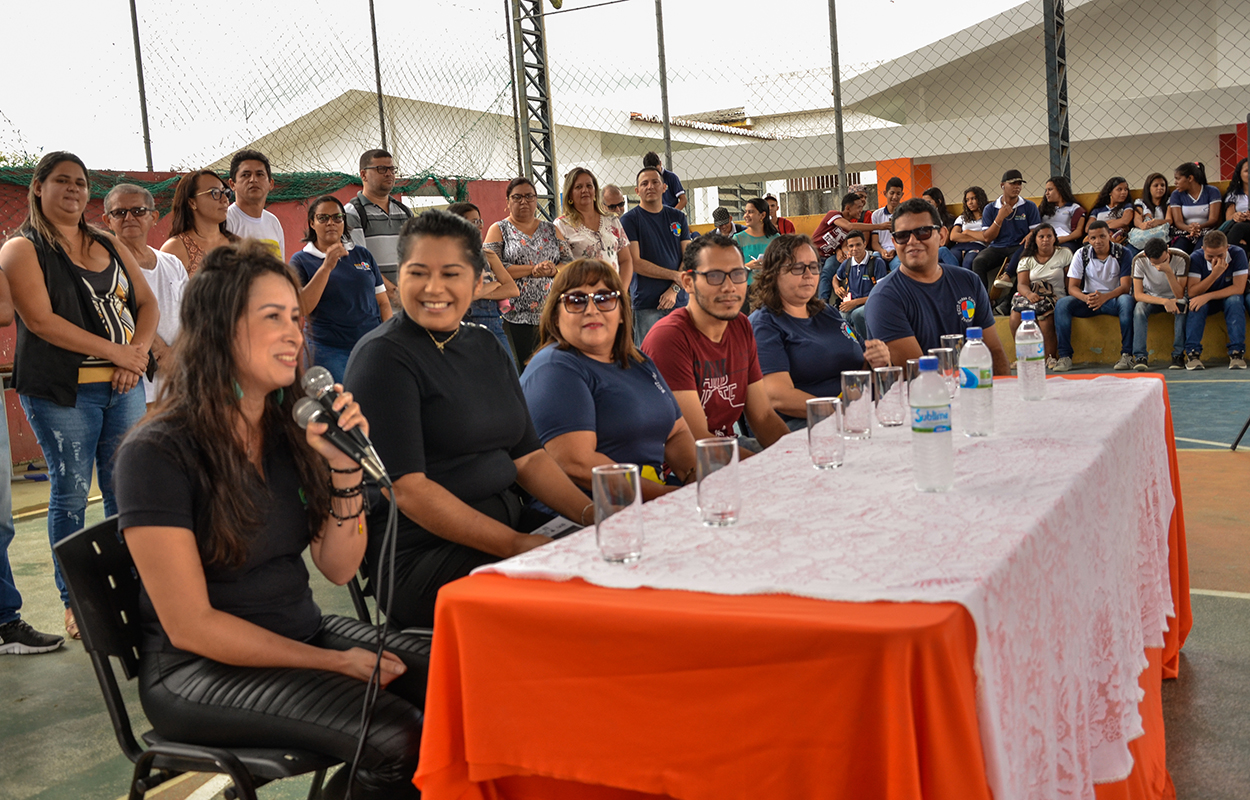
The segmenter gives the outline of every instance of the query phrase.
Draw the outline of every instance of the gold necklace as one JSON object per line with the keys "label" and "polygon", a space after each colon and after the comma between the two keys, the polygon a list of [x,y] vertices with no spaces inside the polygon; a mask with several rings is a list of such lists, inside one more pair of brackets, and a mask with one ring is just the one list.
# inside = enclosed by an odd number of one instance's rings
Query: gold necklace
{"label": "gold necklace", "polygon": [[457,329],[446,339],[441,342],[435,338],[433,334],[430,330],[426,329],[427,334],[431,340],[435,345],[440,353],[443,353],[446,345],[458,335],[460,329],[458,326]]}

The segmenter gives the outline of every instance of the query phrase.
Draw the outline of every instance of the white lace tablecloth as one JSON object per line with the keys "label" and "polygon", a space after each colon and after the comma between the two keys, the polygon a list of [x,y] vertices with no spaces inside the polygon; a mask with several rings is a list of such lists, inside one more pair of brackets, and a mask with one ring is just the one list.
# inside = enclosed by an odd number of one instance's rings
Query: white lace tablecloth
{"label": "white lace tablecloth", "polygon": [[683,590],[735,595],[777,593],[840,601],[958,602],[969,610],[977,629],[978,713],[990,787],[999,800],[1094,797],[1093,783],[1123,780],[1133,768],[1127,742],[1143,733],[1138,707],[1145,647],[1160,647],[1172,608],[1168,566],[1168,528],[1174,504],[1165,436],[1162,381],[1108,377],[1077,381],[1051,379],[1045,402],[1022,402],[1014,380],[995,383],[995,436],[974,440],[955,434],[955,488],[946,494],[922,494],[913,489],[909,428],[875,429],[871,441],[850,441],[844,468],[819,472],[809,465],[805,431],[796,432],[740,466],[743,497],[741,521],[732,528],[712,529],[699,524],[694,486],[646,504],[644,557],[633,565],[611,565],[599,559],[593,527],[515,558],[479,570],[520,578],[585,581],[605,587]]}

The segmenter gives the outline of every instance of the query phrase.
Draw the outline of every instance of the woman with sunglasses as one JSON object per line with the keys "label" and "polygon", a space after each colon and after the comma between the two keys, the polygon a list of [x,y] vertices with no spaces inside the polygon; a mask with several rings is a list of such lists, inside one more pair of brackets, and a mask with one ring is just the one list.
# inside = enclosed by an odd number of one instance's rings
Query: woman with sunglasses
{"label": "woman with sunglasses", "polygon": [[[539,348],[520,381],[536,430],[546,450],[577,485],[590,489],[592,467],[615,463],[636,463],[642,468],[644,501],[673,490],[693,477],[695,460],[694,440],[677,403],[655,364],[632,342],[632,309],[619,274],[607,262],[596,259],[579,259],[566,266],[555,279],[541,319]],[[666,464],[671,472],[666,479],[662,465]]]}
{"label": "woman with sunglasses", "polygon": [[327,194],[309,204],[307,229],[304,238],[306,246],[292,257],[291,264],[301,280],[300,302],[304,312],[311,320],[308,334],[312,363],[327,368],[336,382],[342,383],[348,358],[358,340],[393,315],[380,269],[372,254],[365,248],[352,243],[344,238],[345,208],[341,201]]}
{"label": "woman with sunglasses", "polygon": [[861,341],[837,309],[817,297],[820,264],[811,240],[804,234],[784,234],[773,240],[761,258],[751,303],[754,310],[749,317],[754,331],[764,387],[775,410],[792,431],[806,426],[806,401],[811,398],[836,396],[841,393],[841,372],[890,365],[890,354],[884,343],[878,340]]}
{"label": "woman with sunglasses", "polygon": [[227,210],[231,201],[229,190],[219,176],[211,170],[203,169],[184,176],[177,184],[174,195],[170,236],[160,249],[177,256],[187,269],[188,275],[193,275],[206,254],[214,248],[239,241],[236,235],[226,229]]}
{"label": "woman with sunglasses", "polygon": [[572,257],[567,241],[554,225],[537,217],[537,194],[532,182],[523,176],[511,180],[506,189],[508,217],[490,226],[484,241],[484,248],[498,256],[509,273],[517,282],[520,292],[511,309],[503,315],[504,324],[513,345],[518,362],[523,369],[536,348],[539,318],[550,289],[551,281],[560,266],[571,261]]}
{"label": "woman with sunglasses", "polygon": [[[489,251],[483,251],[487,264],[482,287],[476,294],[465,320],[485,327],[492,332],[501,343],[515,364],[516,357],[502,323],[502,313],[511,308],[511,301],[519,295],[519,288],[496,254]],[[468,220],[482,234],[483,222],[479,208],[469,201],[450,204],[447,211]]]}
{"label": "woman with sunglasses", "polygon": [[555,221],[556,228],[568,242],[574,259],[588,258],[602,260],[616,268],[627,292],[633,277],[632,257],[628,239],[620,221],[619,213],[609,212],[599,200],[600,194],[597,179],[589,170],[577,166],[566,176],[562,193],[562,208],[564,213]]}

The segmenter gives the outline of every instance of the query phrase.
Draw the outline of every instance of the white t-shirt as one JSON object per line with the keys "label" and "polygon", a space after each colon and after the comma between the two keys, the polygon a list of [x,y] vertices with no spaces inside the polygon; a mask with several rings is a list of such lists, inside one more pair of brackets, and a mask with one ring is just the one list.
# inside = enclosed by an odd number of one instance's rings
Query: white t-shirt
{"label": "white t-shirt", "polygon": [[275,256],[286,262],[285,253],[285,238],[281,224],[275,215],[266,210],[262,210],[262,217],[256,218],[251,216],[233,203],[227,208],[227,230],[241,237],[257,239],[268,246]]}
{"label": "white t-shirt", "polygon": [[[180,307],[183,294],[189,278],[185,267],[179,258],[171,254],[151,248],[156,257],[156,265],[150,270],[142,268],[142,274],[155,296],[159,313],[159,318],[156,333],[165,343],[172,346],[179,330]],[[158,372],[155,382],[143,378],[146,402],[154,402],[161,378]]]}
{"label": "white t-shirt", "polygon": [[1133,202],[1137,212],[1144,221],[1157,220],[1167,219],[1167,211],[1165,207],[1156,207],[1153,211],[1149,210],[1143,200],[1139,199]]}
{"label": "white t-shirt", "polygon": [[1088,265],[1085,261],[1086,248],[1082,248],[1073,259],[1068,272],[1068,278],[1083,280],[1082,286],[1085,293],[1100,292],[1110,292],[1120,287],[1121,275],[1121,266],[1113,248],[1106,258],[1099,258],[1091,253]]}
{"label": "white t-shirt", "polygon": [[[1170,284],[1165,276],[1153,265],[1145,254],[1141,253],[1136,256],[1132,263],[1132,278],[1143,280],[1143,291],[1152,296],[1170,299],[1176,299]],[[1180,285],[1184,287],[1189,269],[1190,260],[1189,255],[1178,249],[1169,249],[1171,269],[1180,280]]]}
{"label": "white t-shirt", "polygon": [[969,220],[965,220],[965,216],[961,215],[952,223],[952,227],[961,227],[962,232],[973,232],[980,231],[984,229],[983,219],[979,217]]}
{"label": "white t-shirt", "polygon": [[[880,230],[874,232],[877,236],[882,250],[886,251],[895,249],[891,231],[887,230]],[[892,215],[885,206],[872,211],[871,218],[872,223],[880,223],[891,222]]]}
{"label": "white t-shirt", "polygon": [[1235,195],[1229,192],[1224,201],[1226,205],[1231,204],[1234,206],[1234,211],[1238,213],[1245,213],[1250,210],[1250,195],[1243,193]]}
{"label": "white t-shirt", "polygon": [[1050,284],[1056,298],[1067,296],[1065,274],[1073,258],[1072,251],[1065,247],[1058,247],[1047,262],[1040,263],[1032,256],[1020,259],[1017,269],[1021,271],[1028,270],[1030,282],[1044,281]]}

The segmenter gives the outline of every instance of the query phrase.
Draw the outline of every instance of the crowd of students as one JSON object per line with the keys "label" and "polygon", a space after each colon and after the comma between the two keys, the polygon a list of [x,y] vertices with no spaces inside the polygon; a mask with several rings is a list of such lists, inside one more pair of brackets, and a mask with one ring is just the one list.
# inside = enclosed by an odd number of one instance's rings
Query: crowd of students
{"label": "crowd of students", "polygon": [[[346,204],[329,195],[309,201],[304,248],[287,259],[281,225],[263,206],[274,181],[264,154],[246,149],[231,159],[229,186],[207,169],[186,175],[175,190],[173,232],[159,251],[145,243],[157,214],[150,194],[134,184],[115,186],[104,199],[108,233],[87,224],[88,174],[80,159],[62,151],[43,157],[30,183],[28,221],[0,250],[0,320],[13,305],[19,322],[14,383],[50,469],[49,537],[53,544],[82,526],[93,466],[108,514],[117,513],[144,585],[145,664],[139,694],[157,731],[204,744],[222,743],[275,690],[292,693],[257,735],[269,742],[352,756],[349,718],[318,719],[315,705],[327,692],[349,704],[362,691],[370,626],[320,614],[311,600],[302,551],[336,584],[363,570],[397,627],[432,625],[438,590],[476,567],[549,543],[533,531],[555,513],[586,525],[594,516],[588,489],[593,466],[624,461],[641,465],[646,500],[673,491],[694,478],[694,441],[711,436],[737,436],[747,458],[805,424],[805,400],[839,393],[842,371],[902,364],[940,346],[941,336],[980,326],[999,376],[1010,369],[996,332],[990,294],[999,273],[1011,275],[1013,328],[1021,310],[1037,311],[1056,370],[1071,369],[1071,320],[1103,313],[1119,317],[1126,365],[1145,369],[1145,322],[1161,310],[1176,318],[1173,358],[1197,368],[1206,316],[1218,310],[1227,318],[1231,366],[1244,368],[1246,163],[1228,196],[1227,233],[1200,166],[1176,170],[1179,189],[1166,198],[1151,175],[1140,215],[1121,178],[1108,181],[1095,209],[1085,215],[1062,178],[1050,179],[1042,208],[1020,197],[1023,177],[1009,170],[993,203],[978,186],[963,192],[963,213],[951,221],[938,189],[907,200],[901,183],[888,182],[885,206],[863,217],[864,196],[851,192],[809,239],[780,217],[768,197],[750,201],[741,231],[727,218],[705,236],[692,237],[679,180],[649,156],[635,178],[639,205],[623,213],[624,194],[580,167],[567,175],[559,219],[539,219],[534,184],[522,176],[506,185],[507,217],[488,226],[469,202],[415,216],[390,195],[397,171],[391,154],[372,149],[361,157],[362,191]],[[416,755],[424,690],[421,642],[398,637],[383,678],[399,687],[375,731],[380,743],[356,774],[366,796],[401,796]],[[322,440],[323,424],[297,429],[290,415],[305,363],[324,365],[345,388],[336,403],[344,425],[369,431],[394,485],[385,495],[365,487],[360,469]],[[60,647],[61,637],[31,630],[13,608],[0,610],[0,644],[20,653]],[[381,580],[381,534],[392,503],[400,519],[392,583]],[[203,700],[206,685],[250,685],[229,701]],[[58,568],[68,635],[78,634]],[[13,586],[6,559],[0,565],[0,588]]]}

